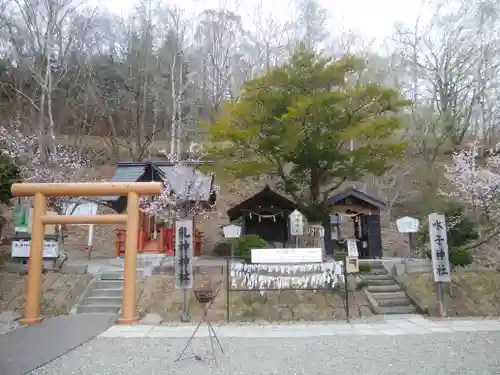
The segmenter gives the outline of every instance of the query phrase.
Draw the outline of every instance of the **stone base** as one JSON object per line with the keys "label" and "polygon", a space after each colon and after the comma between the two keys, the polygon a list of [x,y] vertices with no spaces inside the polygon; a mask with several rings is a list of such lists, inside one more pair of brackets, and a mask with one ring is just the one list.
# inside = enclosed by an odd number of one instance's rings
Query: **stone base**
{"label": "stone base", "polygon": [[123,318],[117,319],[116,324],[124,325],[137,324],[138,322],[138,318],[136,315],[136,317],[128,319]]}
{"label": "stone base", "polygon": [[20,320],[21,324],[29,325],[40,324],[43,320],[44,318],[40,316],[40,317],[32,319],[24,319],[24,318]]}

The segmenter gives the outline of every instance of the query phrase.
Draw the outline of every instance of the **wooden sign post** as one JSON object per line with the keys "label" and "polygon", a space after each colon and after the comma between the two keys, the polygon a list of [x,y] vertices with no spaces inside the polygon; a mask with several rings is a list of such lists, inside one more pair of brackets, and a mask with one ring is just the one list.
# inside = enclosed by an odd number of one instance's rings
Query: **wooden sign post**
{"label": "wooden sign post", "polygon": [[304,234],[304,217],[302,213],[296,209],[291,213],[289,217],[290,223],[290,234],[295,237],[295,247],[298,248],[299,246],[299,236],[303,236]]}
{"label": "wooden sign post", "polygon": [[439,302],[439,311],[440,316],[446,316],[444,301],[444,291],[443,284],[451,282],[451,273],[448,250],[447,239],[447,234],[446,223],[444,214],[433,213],[429,215],[428,219],[429,223],[429,231],[430,247],[432,258],[432,265],[434,278],[436,285],[436,289]]}
{"label": "wooden sign post", "polygon": [[176,281],[175,284],[177,289],[181,289],[183,292],[182,322],[189,322],[188,290],[193,287],[193,264],[194,230],[193,219],[189,220],[177,220],[175,223],[175,277]]}

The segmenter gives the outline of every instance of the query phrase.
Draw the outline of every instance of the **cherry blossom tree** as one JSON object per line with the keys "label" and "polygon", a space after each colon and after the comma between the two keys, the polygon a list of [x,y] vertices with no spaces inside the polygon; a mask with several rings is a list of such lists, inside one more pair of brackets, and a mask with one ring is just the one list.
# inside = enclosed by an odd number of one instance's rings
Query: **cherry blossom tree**
{"label": "cherry blossom tree", "polygon": [[[12,123],[8,128],[4,127],[0,127],[0,150],[6,155],[10,157],[13,162],[19,169],[21,181],[33,183],[41,182],[45,183],[84,182],[87,178],[86,173],[91,165],[91,160],[83,158],[80,152],[70,147],[59,144],[54,144],[53,152],[48,155],[42,155],[37,135],[27,135],[22,132],[20,124]],[[67,197],[48,197],[48,207],[53,210],[58,214],[63,214],[71,198]],[[67,230],[67,225],[56,226],[57,235],[61,257],[66,256],[63,250],[64,240],[64,236]],[[31,206],[32,202],[30,198],[28,201]],[[73,209],[76,209],[77,205],[73,205]]]}
{"label": "cherry blossom tree", "polygon": [[500,234],[500,143],[496,148],[490,151],[485,159],[479,157],[478,149],[475,144],[468,150],[458,152],[453,155],[453,165],[447,168],[445,176],[451,183],[451,192],[443,193],[446,196],[451,196],[471,206],[480,222],[484,227],[484,231],[480,243],[472,246],[474,247],[487,242],[494,237]]}
{"label": "cherry blossom tree", "polygon": [[[59,144],[55,144],[54,151],[43,161],[37,135],[25,135],[18,124],[14,123],[8,128],[0,127],[0,143],[2,152],[11,158],[20,171],[20,176],[23,182],[30,182],[34,183],[39,182],[49,183],[80,182],[84,180],[86,169],[92,165],[91,160],[84,159],[79,152],[71,147]],[[52,197],[48,199],[50,207],[60,214],[64,208],[64,203],[69,199],[66,197]]]}
{"label": "cherry blossom tree", "polygon": [[[163,195],[152,197],[140,197],[140,210],[147,215],[158,218],[166,222],[171,223],[177,219],[200,215],[206,217],[209,211],[212,207],[202,198],[205,194],[206,190],[207,177],[203,176],[202,172],[198,171],[193,165],[202,165],[202,152],[189,155],[188,158],[181,160],[174,154],[166,154],[165,157],[173,165],[173,176],[163,181],[164,185]],[[172,185],[173,181],[182,181],[181,189],[174,189]],[[219,191],[219,186],[215,184],[210,187],[210,194],[215,191]],[[190,176],[186,173],[193,173]]]}

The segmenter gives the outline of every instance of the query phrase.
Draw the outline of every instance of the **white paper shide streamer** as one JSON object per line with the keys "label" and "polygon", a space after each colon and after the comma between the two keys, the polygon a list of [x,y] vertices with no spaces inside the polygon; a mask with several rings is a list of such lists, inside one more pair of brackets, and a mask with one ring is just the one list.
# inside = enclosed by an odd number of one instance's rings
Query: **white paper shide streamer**
{"label": "white paper shide streamer", "polygon": [[269,289],[313,289],[334,288],[339,281],[343,281],[342,262],[330,262],[328,263],[300,264],[294,265],[280,265],[232,263],[230,274],[233,288],[246,288],[250,290]]}

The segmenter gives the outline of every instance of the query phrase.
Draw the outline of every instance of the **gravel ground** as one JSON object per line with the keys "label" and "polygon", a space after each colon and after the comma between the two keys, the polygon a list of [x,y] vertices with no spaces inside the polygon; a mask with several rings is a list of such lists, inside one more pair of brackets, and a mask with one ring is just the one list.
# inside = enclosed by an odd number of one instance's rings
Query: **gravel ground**
{"label": "gravel ground", "polygon": [[[216,363],[209,353],[210,345],[208,339],[195,339],[183,360],[173,362],[186,343],[187,339],[144,339],[98,338],[64,356],[34,371],[31,375],[82,374],[103,375],[167,374],[171,375],[186,374],[198,375],[203,374],[266,375],[274,374],[285,375],[335,375],[443,375],[500,375],[500,357],[498,350],[500,346],[500,332],[462,333],[390,336],[337,336],[301,339],[294,338],[286,339],[221,339],[227,355],[218,354]],[[201,356],[202,360],[193,359],[193,354]]]}

